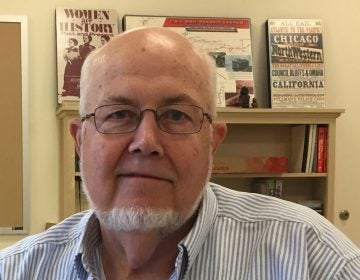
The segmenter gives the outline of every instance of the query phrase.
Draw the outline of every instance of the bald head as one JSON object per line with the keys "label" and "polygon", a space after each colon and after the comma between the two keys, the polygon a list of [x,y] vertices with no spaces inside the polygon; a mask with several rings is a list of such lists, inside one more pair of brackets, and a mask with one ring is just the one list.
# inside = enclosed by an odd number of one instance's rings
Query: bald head
{"label": "bald head", "polygon": [[163,74],[166,73],[170,76],[175,77],[183,83],[191,85],[208,100],[206,105],[211,112],[215,113],[215,69],[214,64],[210,57],[194,46],[186,39],[181,35],[164,28],[148,27],[135,29],[121,34],[111,40],[105,45],[91,54],[84,63],[81,76],[80,89],[81,87],[80,114],[82,115],[89,110],[93,110],[90,105],[94,103],[106,93],[102,92],[103,85],[107,80],[111,80],[116,78],[120,75],[124,76],[129,75],[138,75],[149,79],[156,78],[159,73]]}

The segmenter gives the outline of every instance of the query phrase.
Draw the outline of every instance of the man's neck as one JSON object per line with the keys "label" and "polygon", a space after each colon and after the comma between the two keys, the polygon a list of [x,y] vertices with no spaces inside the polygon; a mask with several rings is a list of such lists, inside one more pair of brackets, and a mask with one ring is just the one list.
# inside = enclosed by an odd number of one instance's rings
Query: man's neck
{"label": "man's neck", "polygon": [[178,254],[178,244],[189,231],[194,223],[195,218],[193,218],[178,230],[165,236],[156,231],[146,232],[122,232],[114,233],[101,226],[102,244],[102,263],[106,279],[168,279],[173,272],[176,258]]}

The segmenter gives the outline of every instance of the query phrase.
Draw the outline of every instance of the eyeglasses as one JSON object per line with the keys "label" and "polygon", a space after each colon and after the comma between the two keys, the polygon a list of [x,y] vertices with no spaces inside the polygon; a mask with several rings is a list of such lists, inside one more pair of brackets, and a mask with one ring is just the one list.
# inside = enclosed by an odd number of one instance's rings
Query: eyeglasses
{"label": "eyeglasses", "polygon": [[193,134],[200,131],[205,117],[212,124],[212,119],[210,113],[204,113],[202,108],[194,105],[182,104],[174,104],[161,106],[156,109],[146,109],[142,110],[138,107],[126,104],[113,104],[111,105],[104,105],[96,108],[93,113],[87,114],[81,118],[82,121],[94,117],[95,126],[98,132],[105,134],[120,134],[132,132],[136,130],[140,124],[145,111],[149,111],[153,112],[158,126],[162,131],[173,134]]}

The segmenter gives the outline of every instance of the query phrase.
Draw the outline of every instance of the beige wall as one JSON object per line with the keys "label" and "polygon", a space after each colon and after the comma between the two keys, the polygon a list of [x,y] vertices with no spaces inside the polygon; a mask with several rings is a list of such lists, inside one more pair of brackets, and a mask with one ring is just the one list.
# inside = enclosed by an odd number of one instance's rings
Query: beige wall
{"label": "beige wall", "polygon": [[[55,115],[56,103],[55,6],[67,6],[77,8],[112,8],[118,11],[120,18],[125,14],[185,15],[196,16],[251,17],[252,23],[253,49],[256,87],[257,93],[264,97],[267,96],[266,56],[264,24],[267,18],[322,18],[325,26],[325,36],[326,86],[329,108],[345,108],[346,112],[338,121],[336,176],[336,194],[339,198],[334,209],[346,208],[352,213],[348,223],[335,222],[341,229],[350,234],[352,239],[360,246],[360,237],[355,229],[360,220],[360,206],[353,201],[360,201],[360,189],[358,181],[360,162],[360,135],[359,128],[360,112],[358,108],[360,101],[357,85],[359,80],[360,68],[359,48],[360,42],[358,31],[360,24],[359,10],[360,6],[357,0],[340,1],[330,0],[307,0],[290,2],[286,0],[229,0],[225,1],[205,0],[198,1],[188,0],[179,1],[159,0],[132,1],[128,0],[85,0],[69,1],[14,0],[0,2],[0,14],[28,15],[29,31],[29,83],[30,105],[30,161],[31,175],[30,190],[31,194],[30,203],[31,233],[35,233],[43,230],[46,222],[56,222],[58,218],[58,190],[59,186],[58,161],[59,157],[58,144],[58,123]],[[21,236],[0,236],[0,248],[8,245],[21,238]],[[1,38],[1,47],[6,47],[6,38]],[[348,197],[352,198],[353,203],[347,201]]]}

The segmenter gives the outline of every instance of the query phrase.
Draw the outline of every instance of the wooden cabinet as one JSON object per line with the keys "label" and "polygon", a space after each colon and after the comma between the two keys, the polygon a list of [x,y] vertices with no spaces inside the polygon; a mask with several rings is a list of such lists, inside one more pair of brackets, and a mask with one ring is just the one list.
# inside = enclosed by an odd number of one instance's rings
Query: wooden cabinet
{"label": "wooden cabinet", "polygon": [[324,214],[326,218],[333,222],[334,220],[334,202],[335,146],[336,120],[344,110],[340,109],[248,109],[226,108],[218,108],[218,121],[226,122],[228,126],[228,135],[224,142],[219,148],[216,156],[247,157],[265,156],[264,157],[274,156],[291,158],[292,132],[293,126],[301,124],[317,124],[326,125],[328,129],[327,162],[327,173],[306,173],[302,172],[294,173],[267,174],[263,173],[220,174],[213,175],[212,180],[225,186],[242,191],[251,191],[251,186],[255,178],[272,178],[277,177],[283,179],[283,198],[291,201],[310,200],[322,200],[324,205]]}
{"label": "wooden cabinet", "polygon": [[[257,178],[278,177],[283,180],[283,198],[292,201],[315,199],[323,200],[324,206],[324,214],[330,221],[334,221],[334,203],[335,145],[336,119],[345,111],[341,109],[250,109],[228,108],[218,108],[217,121],[226,122],[228,126],[228,134],[224,142],[219,148],[217,156],[237,156],[241,157],[252,156],[280,156],[291,157],[291,144],[293,140],[291,134],[292,126],[300,124],[320,124],[328,126],[327,173],[291,173],[269,174],[261,173],[217,174],[212,176],[212,180],[225,186],[242,191],[250,191],[253,180]],[[73,141],[68,131],[68,123],[70,118],[77,116],[78,103],[65,103],[58,107],[57,115],[61,123],[61,142],[60,187],[60,217],[64,218],[78,211],[77,200],[78,194],[76,186],[75,157],[75,150]]]}

